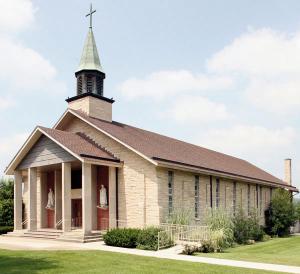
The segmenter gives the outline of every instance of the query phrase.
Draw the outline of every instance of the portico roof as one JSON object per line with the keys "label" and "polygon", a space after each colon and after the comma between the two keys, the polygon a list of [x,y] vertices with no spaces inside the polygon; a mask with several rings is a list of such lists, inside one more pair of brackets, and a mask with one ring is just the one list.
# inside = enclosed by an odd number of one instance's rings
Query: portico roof
{"label": "portico roof", "polygon": [[32,133],[5,170],[5,174],[12,175],[14,171],[34,145],[39,139],[43,135],[50,139],[70,154],[82,162],[94,162],[99,164],[103,164],[111,162],[117,164],[121,162],[111,153],[96,143],[84,134],[79,132],[80,133],[75,133],[64,131],[38,126]]}

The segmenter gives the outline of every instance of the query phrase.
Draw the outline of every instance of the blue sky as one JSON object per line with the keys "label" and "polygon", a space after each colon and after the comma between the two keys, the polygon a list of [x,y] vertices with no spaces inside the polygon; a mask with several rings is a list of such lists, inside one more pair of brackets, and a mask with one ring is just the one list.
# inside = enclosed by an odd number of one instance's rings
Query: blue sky
{"label": "blue sky", "polygon": [[[93,5],[97,11],[94,17],[94,32],[102,64],[107,76],[105,83],[105,96],[116,99],[113,111],[113,119],[214,149],[246,159],[283,179],[283,159],[289,157],[293,159],[293,183],[300,187],[300,130],[300,32],[299,1],[180,1],[172,0],[134,1],[94,1]],[[0,139],[0,167],[1,173],[21,144],[36,125],[52,126],[66,108],[65,98],[75,95],[75,81],[74,72],[77,68],[88,27],[88,21],[85,17],[91,1],[62,1],[0,0],[1,15],[0,20],[0,120],[1,124]]]}

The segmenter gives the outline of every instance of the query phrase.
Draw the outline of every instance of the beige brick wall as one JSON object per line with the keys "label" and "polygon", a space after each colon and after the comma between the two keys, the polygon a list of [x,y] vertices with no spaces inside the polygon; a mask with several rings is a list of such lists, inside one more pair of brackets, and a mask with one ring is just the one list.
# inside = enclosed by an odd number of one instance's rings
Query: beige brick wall
{"label": "beige brick wall", "polygon": [[76,110],[80,110],[84,112],[88,115],[97,118],[111,122],[112,120],[112,103],[107,102],[103,100],[89,96],[83,98],[75,100],[69,103],[68,108]]}
{"label": "beige brick wall", "polygon": [[119,168],[119,219],[122,220],[127,221],[128,226],[139,227],[146,225],[153,225],[158,224],[160,218],[158,204],[158,186],[155,166],[144,159],[140,156],[105,135],[77,118],[75,118],[68,126],[67,131],[76,132],[83,132],[101,146],[106,148],[122,161],[124,162],[123,168]]}
{"label": "beige brick wall", "polygon": [[[174,209],[181,208],[190,209],[192,212],[192,216],[194,219],[194,212],[195,194],[194,189],[195,185],[194,176],[199,174],[200,192],[200,197],[199,201],[200,203],[199,214],[200,224],[205,219],[205,215],[210,206],[210,178],[206,175],[180,171],[176,170],[172,170],[174,173],[174,181],[173,204]],[[168,171],[171,169],[161,168],[157,168],[159,191],[159,204],[161,221],[166,221],[168,214]],[[229,213],[233,213],[233,194],[234,182],[235,181],[223,178],[219,178],[220,182],[220,193],[219,208],[223,209]],[[270,188],[266,186],[263,186],[262,191],[262,210],[256,208],[256,184],[250,184],[250,210],[256,209],[260,215],[261,223],[264,224],[264,210],[268,207],[270,200]],[[236,182],[236,209],[237,211],[242,207],[246,215],[248,212],[248,183],[244,182]],[[213,207],[216,207],[216,178],[212,176],[212,195]],[[259,197],[259,207],[260,205],[260,195]]]}

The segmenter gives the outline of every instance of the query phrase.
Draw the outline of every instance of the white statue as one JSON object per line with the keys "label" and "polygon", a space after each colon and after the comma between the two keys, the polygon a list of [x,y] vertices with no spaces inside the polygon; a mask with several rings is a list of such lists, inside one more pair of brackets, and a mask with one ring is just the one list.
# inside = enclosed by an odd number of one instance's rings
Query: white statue
{"label": "white statue", "polygon": [[105,185],[101,185],[100,192],[100,207],[102,208],[106,208],[108,204],[107,201],[107,191],[105,187],[103,186]]}
{"label": "white statue", "polygon": [[48,200],[47,204],[46,209],[54,210],[54,205],[55,207],[54,200],[54,194],[51,188],[49,190],[48,196]]}

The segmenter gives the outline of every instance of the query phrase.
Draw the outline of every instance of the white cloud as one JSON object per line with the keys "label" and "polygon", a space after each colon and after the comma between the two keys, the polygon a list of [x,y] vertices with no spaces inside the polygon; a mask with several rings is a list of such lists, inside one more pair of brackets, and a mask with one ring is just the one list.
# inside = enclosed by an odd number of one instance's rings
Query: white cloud
{"label": "white cloud", "polygon": [[170,109],[166,111],[166,115],[171,117],[177,121],[183,123],[190,122],[195,123],[193,122],[206,123],[216,121],[229,119],[230,117],[225,105],[218,103],[213,102],[204,97],[198,96],[181,96],[183,97],[178,97],[176,101],[171,105]]}
{"label": "white cloud", "polygon": [[1,154],[0,163],[0,174],[2,174],[2,173],[8,165],[10,161],[17,152],[18,150],[28,137],[30,135],[27,133],[20,133],[13,135],[14,136],[0,138],[0,156]]}
{"label": "white cloud", "polygon": [[122,94],[130,99],[141,97],[152,97],[158,99],[162,99],[168,96],[178,94],[178,93],[210,90],[214,90],[225,89],[231,86],[232,82],[229,77],[217,76],[202,74],[193,74],[192,72],[185,70],[170,70],[168,71],[160,71],[152,73],[143,79],[132,78],[127,80],[119,85],[118,88],[122,93]]}
{"label": "white cloud", "polygon": [[[64,84],[57,79],[57,73],[56,69],[49,60],[33,49],[25,45],[15,37],[17,32],[26,28],[34,22],[36,9],[31,0],[12,0],[6,1],[0,0],[0,79],[2,87],[5,87],[5,91],[11,94],[18,94],[26,92],[38,92],[51,90],[51,93],[64,92],[66,89]],[[6,33],[1,31],[6,29]]]}
{"label": "white cloud", "polygon": [[0,31],[9,32],[13,32],[22,30],[26,28],[31,25],[34,21],[34,15],[36,10],[30,0],[0,0]]}
{"label": "white cloud", "polygon": [[0,111],[3,110],[7,109],[15,105],[15,103],[12,99],[8,98],[1,98],[0,96]]}
{"label": "white cloud", "polygon": [[295,129],[288,127],[277,129],[270,129],[259,126],[238,125],[231,128],[210,130],[199,138],[199,142],[200,144],[213,149],[238,156],[243,156],[247,155],[247,158],[253,156],[258,158],[263,155],[270,157],[269,153],[275,153],[277,150],[282,152],[284,149],[293,145],[296,140],[297,136]]}
{"label": "white cloud", "polygon": [[0,80],[6,83],[17,92],[24,91],[33,91],[40,90],[46,87],[55,79],[57,73],[55,68],[51,64],[50,62],[37,52],[32,49],[25,46],[20,43],[8,38],[4,38],[0,37]]}
{"label": "white cloud", "polygon": [[221,75],[228,75],[235,76],[236,78],[245,80],[246,84],[245,88],[247,97],[253,103],[259,107],[274,112],[285,113],[300,108],[300,83],[299,79],[300,71],[300,33],[291,34],[291,35],[269,29],[261,29],[259,30],[251,30],[237,38],[233,42],[217,53],[207,62],[207,67],[210,72],[218,73]]}

